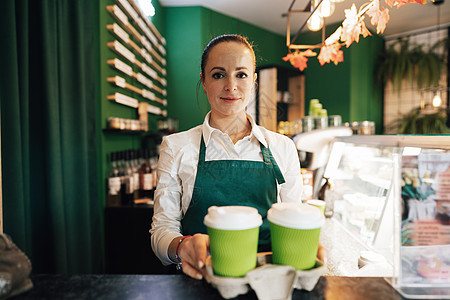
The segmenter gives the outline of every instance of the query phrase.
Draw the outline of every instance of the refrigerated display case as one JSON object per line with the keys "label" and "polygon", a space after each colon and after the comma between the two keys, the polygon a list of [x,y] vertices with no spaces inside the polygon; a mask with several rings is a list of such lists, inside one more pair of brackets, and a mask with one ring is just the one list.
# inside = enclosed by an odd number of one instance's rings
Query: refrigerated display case
{"label": "refrigerated display case", "polygon": [[[358,266],[351,270],[355,274],[345,274],[342,266],[334,266],[339,275],[357,276],[364,275],[387,277],[397,291],[408,298],[445,299],[450,298],[450,135],[404,136],[377,135],[369,136],[358,135],[346,137],[338,137],[334,140],[324,175],[331,183],[331,188],[325,191],[326,213],[342,231],[341,236],[348,235],[358,244],[358,252],[352,256]],[[344,238],[340,246],[345,249],[348,240]],[[339,243],[335,241],[331,248]]]}

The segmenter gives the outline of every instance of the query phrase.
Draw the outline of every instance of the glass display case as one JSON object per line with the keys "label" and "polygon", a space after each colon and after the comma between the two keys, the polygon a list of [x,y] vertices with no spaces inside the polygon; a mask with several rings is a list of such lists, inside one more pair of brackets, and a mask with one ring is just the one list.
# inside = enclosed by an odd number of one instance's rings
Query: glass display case
{"label": "glass display case", "polygon": [[409,298],[433,299],[446,299],[450,297],[450,135],[428,136],[382,136],[360,136],[338,137],[333,143],[324,175],[331,183],[331,188],[325,191],[326,215],[330,217],[363,246],[364,251],[359,258],[359,267],[370,265],[379,270],[382,265],[384,272],[379,275],[388,277],[393,286],[403,295]]}

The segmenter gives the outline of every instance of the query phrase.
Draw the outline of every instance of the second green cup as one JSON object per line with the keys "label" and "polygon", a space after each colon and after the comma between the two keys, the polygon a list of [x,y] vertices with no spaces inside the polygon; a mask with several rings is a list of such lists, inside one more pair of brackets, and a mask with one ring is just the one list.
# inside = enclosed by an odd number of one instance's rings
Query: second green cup
{"label": "second green cup", "polygon": [[298,270],[305,270],[314,268],[316,260],[319,242],[320,230],[324,223],[324,216],[320,209],[314,206],[300,203],[290,203],[274,203],[268,213],[268,219],[270,222],[270,226],[272,250],[272,260],[274,264],[286,265],[290,265]]}

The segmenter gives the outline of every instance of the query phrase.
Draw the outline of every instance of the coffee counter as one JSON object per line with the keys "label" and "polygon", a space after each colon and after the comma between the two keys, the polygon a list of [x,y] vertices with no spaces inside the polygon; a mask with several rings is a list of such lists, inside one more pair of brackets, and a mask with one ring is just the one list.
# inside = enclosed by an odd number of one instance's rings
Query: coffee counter
{"label": "coffee counter", "polygon": [[[181,299],[185,300],[210,299],[223,299],[215,288],[210,285],[204,280],[195,280],[184,275],[54,275],[33,275],[31,279],[34,285],[32,289],[13,298],[14,300],[29,299],[75,299],[79,300],[86,299],[118,299],[122,300],[131,299]],[[381,277],[343,277],[327,276],[321,278],[312,292],[301,290],[295,290],[292,299],[362,299],[366,300],[377,299],[389,300],[394,299],[404,299]],[[255,294],[251,291],[245,295],[242,295],[234,299],[257,299]]]}

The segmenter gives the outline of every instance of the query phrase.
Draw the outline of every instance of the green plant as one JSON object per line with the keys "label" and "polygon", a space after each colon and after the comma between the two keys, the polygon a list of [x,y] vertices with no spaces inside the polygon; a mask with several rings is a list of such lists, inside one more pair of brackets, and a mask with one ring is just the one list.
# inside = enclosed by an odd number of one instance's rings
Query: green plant
{"label": "green plant", "polygon": [[447,113],[447,109],[443,108],[439,109],[425,110],[418,107],[413,109],[408,113],[402,117],[393,121],[388,127],[391,129],[395,129],[398,134],[439,134],[450,133],[450,129],[446,125]]}
{"label": "green plant", "polygon": [[[409,38],[401,39],[391,44],[380,57],[380,61],[376,70],[376,77],[383,85],[391,80],[394,90],[401,91],[402,80],[407,79],[411,84],[415,83],[419,89],[424,88],[429,88],[438,86],[445,63],[446,52],[448,48],[448,39],[441,40],[432,45],[428,51],[423,50],[425,45],[411,45]],[[442,48],[445,51],[438,51]]]}

